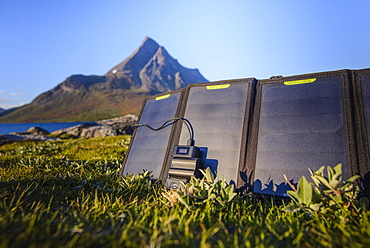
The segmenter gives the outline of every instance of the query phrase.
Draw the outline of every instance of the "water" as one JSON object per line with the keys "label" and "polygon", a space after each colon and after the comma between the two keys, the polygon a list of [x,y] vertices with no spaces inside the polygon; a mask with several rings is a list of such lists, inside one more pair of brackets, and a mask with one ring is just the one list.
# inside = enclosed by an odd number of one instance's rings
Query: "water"
{"label": "water", "polygon": [[2,134],[6,134],[14,132],[20,132],[27,131],[29,128],[34,127],[39,127],[51,132],[62,129],[74,126],[85,123],[90,123],[88,122],[53,122],[51,123],[0,123],[0,135]]}

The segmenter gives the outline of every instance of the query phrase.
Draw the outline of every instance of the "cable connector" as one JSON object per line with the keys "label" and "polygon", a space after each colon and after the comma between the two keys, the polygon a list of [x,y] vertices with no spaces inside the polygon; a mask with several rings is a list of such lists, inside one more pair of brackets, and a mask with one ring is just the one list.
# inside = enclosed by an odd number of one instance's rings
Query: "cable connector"
{"label": "cable connector", "polygon": [[190,138],[187,142],[187,146],[195,146],[195,140],[191,139]]}
{"label": "cable connector", "polygon": [[189,181],[192,176],[198,176],[200,166],[201,158],[200,160],[201,155],[200,150],[198,147],[191,145],[179,145],[174,147],[172,155],[171,166],[169,170],[169,177],[168,183],[170,183],[170,188],[177,189],[179,184],[181,181],[185,182]]}

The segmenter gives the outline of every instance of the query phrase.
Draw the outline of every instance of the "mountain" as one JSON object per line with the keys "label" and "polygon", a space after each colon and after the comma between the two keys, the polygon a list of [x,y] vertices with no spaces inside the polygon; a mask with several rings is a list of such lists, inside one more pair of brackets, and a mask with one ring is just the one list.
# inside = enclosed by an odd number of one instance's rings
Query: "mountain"
{"label": "mountain", "polygon": [[0,122],[45,122],[68,121],[94,121],[113,117],[131,113],[136,114],[140,111],[143,99],[148,96],[172,90],[180,89],[191,83],[207,82],[208,80],[203,77],[197,69],[190,69],[184,67],[166,51],[164,47],[158,45],[153,39],[146,37],[140,47],[121,63],[115,66],[104,75],[100,76],[94,75],[87,76],[83,75],[72,75],[54,88],[36,97],[31,103],[16,109],[0,112]]}

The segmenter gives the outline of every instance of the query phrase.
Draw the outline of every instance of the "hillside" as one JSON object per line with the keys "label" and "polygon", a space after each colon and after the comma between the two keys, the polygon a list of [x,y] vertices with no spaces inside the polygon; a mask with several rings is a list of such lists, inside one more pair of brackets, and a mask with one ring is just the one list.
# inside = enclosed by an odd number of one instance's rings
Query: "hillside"
{"label": "hillside", "polygon": [[121,63],[115,66],[103,76],[92,75],[88,76],[82,75],[72,75],[54,88],[38,96],[29,104],[16,109],[7,110],[0,113],[0,122],[4,123],[15,122],[46,122],[79,121],[94,121],[113,117],[131,113],[138,114],[140,110],[143,99],[148,96],[164,92],[181,88],[191,83],[208,82],[197,69],[190,69],[184,67],[166,51],[164,47],[158,45],[153,39],[146,37],[140,47]]}

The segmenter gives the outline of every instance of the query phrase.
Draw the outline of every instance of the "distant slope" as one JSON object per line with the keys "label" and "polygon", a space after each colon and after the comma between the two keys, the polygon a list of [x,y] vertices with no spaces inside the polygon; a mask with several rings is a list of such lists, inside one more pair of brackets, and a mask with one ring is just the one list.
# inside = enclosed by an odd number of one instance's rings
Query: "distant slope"
{"label": "distant slope", "polygon": [[121,63],[115,66],[103,76],[95,76],[73,75],[69,77],[63,82],[51,90],[40,95],[29,104],[16,109],[0,112],[0,122],[43,122],[66,121],[93,121],[122,115],[130,113],[137,114],[140,110],[143,99],[147,96],[181,88],[191,83],[207,82],[208,80],[203,77],[197,69],[189,69],[182,66],[173,58],[169,54],[164,47],[159,46],[154,40],[146,37],[141,45],[137,50]]}

